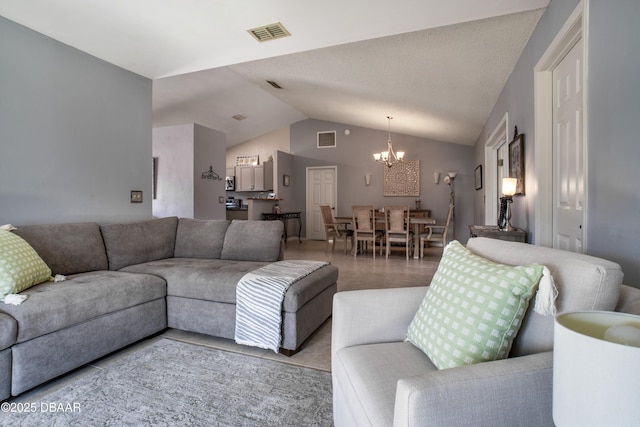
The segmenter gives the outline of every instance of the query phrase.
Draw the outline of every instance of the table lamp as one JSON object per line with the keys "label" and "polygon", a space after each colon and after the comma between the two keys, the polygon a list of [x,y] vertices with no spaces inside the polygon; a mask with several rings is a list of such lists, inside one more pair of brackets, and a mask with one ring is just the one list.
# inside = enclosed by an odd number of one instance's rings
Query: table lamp
{"label": "table lamp", "polygon": [[516,192],[517,180],[516,178],[502,178],[502,192],[507,202],[506,215],[506,225],[504,229],[506,231],[512,231],[516,229],[510,224],[511,212],[511,204],[513,201],[513,196]]}
{"label": "table lamp", "polygon": [[560,314],[555,320],[554,334],[553,379],[553,420],[557,427],[572,426],[628,426],[637,425],[640,421],[640,316],[616,312],[587,311]]}

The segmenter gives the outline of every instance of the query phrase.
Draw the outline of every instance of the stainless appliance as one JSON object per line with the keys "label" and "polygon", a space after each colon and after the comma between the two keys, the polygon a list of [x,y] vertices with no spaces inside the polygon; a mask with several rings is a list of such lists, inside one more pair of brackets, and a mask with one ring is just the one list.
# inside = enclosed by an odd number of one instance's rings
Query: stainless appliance
{"label": "stainless appliance", "polygon": [[235,191],[235,176],[226,176],[225,181],[225,190],[230,191]]}
{"label": "stainless appliance", "polygon": [[227,197],[226,204],[226,208],[229,209],[234,209],[241,208],[242,206],[242,199],[236,199],[233,197]]}

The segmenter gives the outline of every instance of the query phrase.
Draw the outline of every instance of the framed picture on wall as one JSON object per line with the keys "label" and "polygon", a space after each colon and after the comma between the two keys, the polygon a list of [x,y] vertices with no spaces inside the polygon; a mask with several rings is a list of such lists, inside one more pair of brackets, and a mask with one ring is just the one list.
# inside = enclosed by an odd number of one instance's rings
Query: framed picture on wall
{"label": "framed picture on wall", "polygon": [[524,151],[524,134],[517,134],[517,127],[514,138],[509,144],[509,177],[518,179],[515,195],[525,195],[525,174]]}
{"label": "framed picture on wall", "polygon": [[475,168],[475,190],[479,190],[482,189],[483,185],[482,180],[482,165],[480,165]]}

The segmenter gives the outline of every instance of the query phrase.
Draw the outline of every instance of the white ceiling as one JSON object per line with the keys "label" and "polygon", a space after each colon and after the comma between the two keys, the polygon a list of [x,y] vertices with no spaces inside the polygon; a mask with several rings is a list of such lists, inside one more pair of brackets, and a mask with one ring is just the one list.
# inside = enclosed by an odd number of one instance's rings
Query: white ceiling
{"label": "white ceiling", "polygon": [[[116,65],[153,79],[153,119],[154,127],[194,122],[226,133],[229,147],[306,118],[313,118],[386,131],[388,114],[394,116],[392,132],[469,145],[474,144],[503,86],[549,0],[398,0],[394,2],[375,0],[324,0],[320,2],[293,0],[28,0],[1,0],[0,15]],[[292,36],[258,44],[246,31],[251,28],[280,21]],[[274,90],[265,80],[275,80],[284,89]],[[231,119],[236,113],[248,117],[242,121]]]}

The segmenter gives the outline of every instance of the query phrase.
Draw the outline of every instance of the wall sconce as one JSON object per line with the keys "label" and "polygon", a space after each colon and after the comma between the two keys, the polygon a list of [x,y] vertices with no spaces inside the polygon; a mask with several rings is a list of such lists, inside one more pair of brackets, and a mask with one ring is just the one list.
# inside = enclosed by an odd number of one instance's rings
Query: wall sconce
{"label": "wall sconce", "polygon": [[439,182],[440,176],[440,172],[434,172],[433,177],[434,175],[434,184],[436,184],[436,186]]}
{"label": "wall sconce", "polygon": [[365,180],[365,184],[366,186],[370,186],[371,182],[372,174],[368,173],[364,175]]}

